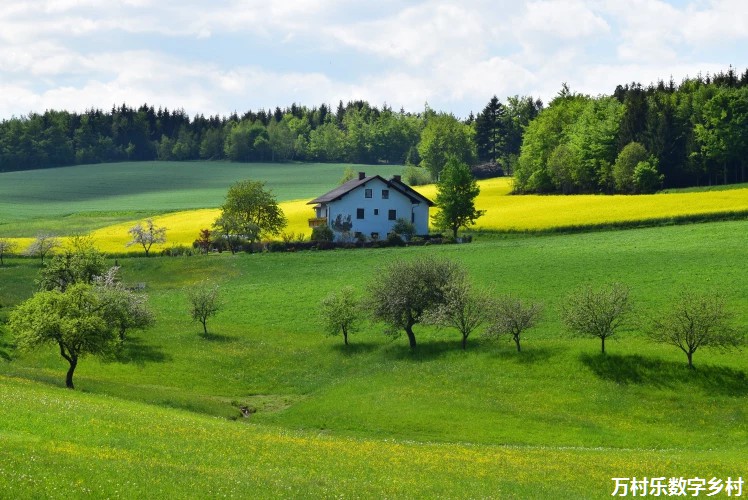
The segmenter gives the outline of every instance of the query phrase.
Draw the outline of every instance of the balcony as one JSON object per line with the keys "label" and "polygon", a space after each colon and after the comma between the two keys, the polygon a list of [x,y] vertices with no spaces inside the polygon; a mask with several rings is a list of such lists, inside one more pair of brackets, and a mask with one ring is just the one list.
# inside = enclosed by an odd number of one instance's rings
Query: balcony
{"label": "balcony", "polygon": [[327,223],[327,218],[322,218],[314,217],[316,218],[312,218],[308,219],[308,223],[310,228],[314,228],[320,226],[326,225]]}

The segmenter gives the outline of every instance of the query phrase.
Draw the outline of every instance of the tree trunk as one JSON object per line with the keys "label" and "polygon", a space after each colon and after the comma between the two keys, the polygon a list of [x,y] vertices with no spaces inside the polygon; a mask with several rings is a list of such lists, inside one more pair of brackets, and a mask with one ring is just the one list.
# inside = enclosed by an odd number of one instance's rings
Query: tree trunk
{"label": "tree trunk", "polygon": [[688,365],[690,369],[694,369],[694,368],[692,360],[693,352],[689,352],[686,352],[688,360]]}
{"label": "tree trunk", "polygon": [[72,357],[68,359],[70,366],[67,372],[66,377],[66,387],[69,389],[74,389],[73,378],[74,372],[77,366],[77,357]]}
{"label": "tree trunk", "polygon": [[408,337],[410,346],[411,349],[415,349],[417,344],[416,343],[416,339],[414,334],[412,330],[412,325],[407,325],[405,328],[406,333]]}
{"label": "tree trunk", "polygon": [[348,335],[346,330],[343,330],[344,341],[344,345],[349,345],[348,340]]}
{"label": "tree trunk", "polygon": [[519,352],[521,352],[520,339],[520,337],[518,336],[514,336],[514,340],[516,344],[517,350]]}
{"label": "tree trunk", "polygon": [[462,338],[462,349],[465,350],[466,350],[466,346],[468,337],[467,335],[463,335]]}
{"label": "tree trunk", "polygon": [[202,318],[201,322],[204,328],[204,335],[206,336],[208,335],[207,328],[207,318],[203,319]]}
{"label": "tree trunk", "polygon": [[601,348],[602,354],[605,354],[605,337],[601,337]]}
{"label": "tree trunk", "polygon": [[453,226],[453,236],[455,239],[457,238],[458,226]]}

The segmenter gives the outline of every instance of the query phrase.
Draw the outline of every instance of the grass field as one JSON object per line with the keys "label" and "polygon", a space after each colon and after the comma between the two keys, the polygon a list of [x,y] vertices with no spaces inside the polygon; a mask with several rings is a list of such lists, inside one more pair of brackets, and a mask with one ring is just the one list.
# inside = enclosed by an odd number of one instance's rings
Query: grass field
{"label": "grass field", "polygon": [[[348,165],[283,163],[273,164],[246,164],[223,162],[134,162],[66,167],[62,168],[0,173],[0,236],[33,237],[38,231],[51,231],[61,235],[89,231],[115,223],[172,211],[216,207],[222,203],[229,185],[235,181],[249,178],[265,181],[280,201],[314,197],[335,185]],[[365,165],[359,168],[371,174],[378,173],[388,176],[399,172],[402,167]]]}
{"label": "grass field", "polygon": [[[134,335],[121,363],[83,359],[76,375],[76,394],[62,390],[65,364],[53,348],[23,355],[14,351],[7,331],[0,346],[0,423],[0,489],[31,498],[67,484],[65,493],[140,496],[146,491],[157,497],[238,495],[251,491],[264,496],[495,496],[549,498],[605,498],[612,492],[611,477],[652,476],[746,477],[748,434],[748,365],[744,352],[718,353],[700,350],[693,358],[698,370],[687,370],[685,356],[673,348],[652,344],[634,324],[600,356],[598,342],[566,336],[557,316],[560,299],[580,283],[620,280],[630,285],[637,310],[644,316],[659,311],[682,285],[725,292],[743,331],[748,325],[748,269],[745,265],[747,220],[620,231],[497,238],[466,245],[368,250],[166,258],[120,258],[125,280],[145,282],[159,321],[153,330]],[[412,354],[404,339],[389,340],[379,325],[367,324],[346,350],[339,338],[325,337],[314,319],[320,296],[351,283],[360,295],[376,269],[395,259],[415,257],[425,253],[460,261],[478,286],[545,302],[544,322],[526,337],[520,354],[507,342],[495,344],[471,338],[467,352],[459,350],[459,333],[417,326],[418,350]],[[207,276],[219,282],[229,301],[224,311],[208,325],[211,335],[202,339],[187,316],[184,288]],[[0,316],[32,292],[37,263],[13,258],[0,272]],[[258,410],[249,420],[232,421],[242,403]],[[138,467],[134,456],[153,467]]]}
{"label": "grass field", "polygon": [[[52,347],[31,353],[18,353],[3,323],[13,306],[33,294],[38,262],[10,257],[0,271],[0,491],[3,497],[147,497],[288,496],[606,498],[613,491],[611,477],[745,477],[748,457],[748,364],[744,352],[697,351],[691,371],[682,352],[649,342],[640,325],[683,286],[725,293],[743,332],[748,325],[748,269],[745,265],[748,220],[576,234],[552,234],[555,229],[612,226],[731,212],[743,217],[748,209],[748,186],[725,190],[693,190],[646,196],[511,196],[508,178],[481,182],[479,231],[533,233],[481,238],[469,245],[272,254],[118,259],[126,281],[144,282],[158,321],[152,330],[134,334],[119,361],[82,360],[76,374],[76,392],[63,390],[65,363]],[[247,177],[265,180],[275,191],[290,222],[287,231],[308,233],[306,201],[335,185],[344,165],[263,165],[152,163],[81,167],[0,174],[0,236],[31,236],[41,229],[67,234],[90,231],[102,250],[121,254],[132,221],[149,216],[168,228],[169,244],[190,244],[201,227],[209,227],[231,181]],[[477,286],[544,302],[542,325],[525,337],[521,354],[508,342],[490,343],[476,335],[463,353],[457,332],[416,326],[419,348],[411,353],[405,340],[386,337],[381,325],[366,323],[347,349],[339,338],[324,337],[316,320],[317,303],[327,292],[352,284],[360,296],[378,267],[426,253],[462,262]],[[598,342],[567,336],[558,318],[559,301],[578,284],[621,281],[630,285],[638,316],[600,356]],[[228,304],[209,325],[207,339],[186,314],[185,288],[206,277],[219,283]],[[257,410],[249,419],[239,417],[242,404]],[[398,167],[380,167],[382,175],[397,173]],[[433,198],[435,186],[417,188]]]}

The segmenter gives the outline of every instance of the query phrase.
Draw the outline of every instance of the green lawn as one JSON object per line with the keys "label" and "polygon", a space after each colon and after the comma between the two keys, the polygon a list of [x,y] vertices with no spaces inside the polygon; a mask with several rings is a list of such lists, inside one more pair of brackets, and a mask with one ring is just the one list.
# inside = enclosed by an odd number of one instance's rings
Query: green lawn
{"label": "green lawn", "polygon": [[[673,348],[651,344],[636,325],[626,330],[600,356],[598,341],[567,337],[557,317],[561,297],[583,282],[621,281],[631,286],[636,308],[643,317],[663,307],[681,286],[724,291],[743,331],[748,324],[748,271],[745,265],[747,221],[738,221],[570,235],[490,237],[469,245],[178,258],[120,258],[126,281],[145,282],[159,321],[152,331],[135,334],[122,363],[84,359],[77,370],[74,396],[62,389],[65,365],[53,348],[29,354],[15,353],[7,333],[0,344],[0,371],[4,388],[1,397],[19,399],[17,406],[0,401],[0,422],[15,422],[0,435],[8,446],[0,453],[5,489],[31,496],[45,485],[74,482],[80,475],[86,487],[109,496],[119,487],[136,497],[149,480],[157,481],[153,496],[171,496],[163,484],[173,484],[175,494],[198,496],[258,487],[265,495],[332,495],[337,492],[368,496],[433,495],[458,496],[609,497],[614,476],[744,476],[748,455],[748,364],[744,353],[696,352],[696,371],[687,370],[685,356]],[[416,326],[419,348],[411,353],[404,338],[392,340],[383,335],[381,325],[367,324],[346,350],[340,338],[324,337],[314,317],[321,296],[348,283],[361,293],[380,265],[428,253],[464,263],[477,286],[545,302],[543,323],[523,340],[523,353],[516,353],[510,341],[494,344],[471,338],[467,352],[460,351],[458,333]],[[206,276],[219,282],[228,301],[225,310],[209,324],[210,338],[199,337],[201,326],[188,321],[184,288]],[[0,316],[31,293],[37,263],[16,258],[0,272]],[[139,477],[124,457],[142,455],[159,466]],[[224,420],[238,417],[240,404],[257,409],[249,424]],[[26,474],[12,458],[36,453],[37,460]],[[44,476],[45,465],[71,457],[70,466]],[[69,413],[87,426],[85,432],[65,423]],[[35,400],[45,408],[32,418]],[[278,481],[264,480],[274,470]]]}
{"label": "green lawn", "polygon": [[235,181],[249,178],[266,182],[280,201],[303,198],[312,198],[326,191],[339,180],[346,166],[351,166],[371,174],[393,175],[402,169],[398,166],[349,165],[343,164],[262,163],[246,164],[223,162],[131,162],[0,173],[0,236],[35,236],[40,230],[64,233],[85,232],[119,222],[176,210],[217,207],[222,203],[229,185]]}

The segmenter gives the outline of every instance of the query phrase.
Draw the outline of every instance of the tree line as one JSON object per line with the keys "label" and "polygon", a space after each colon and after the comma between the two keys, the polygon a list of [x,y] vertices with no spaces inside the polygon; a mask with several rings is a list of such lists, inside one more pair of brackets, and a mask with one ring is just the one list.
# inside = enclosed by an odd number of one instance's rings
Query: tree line
{"label": "tree line", "polygon": [[362,100],[339,103],[336,109],[326,104],[309,108],[301,105],[220,116],[189,116],[182,110],[155,109],[146,104],[136,109],[124,104],[107,112],[95,108],[82,113],[53,111],[0,121],[0,171],[122,161],[161,160],[226,160],[240,162],[268,162],[301,161],[404,164],[424,167],[423,171],[405,173],[406,183],[436,181],[450,156],[470,165],[476,175],[493,176],[513,172],[517,193],[648,193],[664,188],[746,182],[746,159],[748,155],[748,70],[739,75],[731,66],[727,72],[684,79],[678,86],[672,79],[644,87],[638,82],[617,86],[612,95],[594,97],[572,92],[566,84],[548,106],[529,96],[512,96],[502,102],[494,95],[481,112],[463,119],[425,107],[420,114],[394,110],[385,104],[380,108]]}
{"label": "tree line", "polygon": [[645,88],[639,83],[619,85],[611,96],[594,97],[573,93],[565,84],[559,93],[526,129],[515,174],[515,191],[523,193],[646,193],[665,188],[748,182],[746,167],[748,155],[748,70],[739,76],[732,67],[728,71],[705,77],[685,78],[679,86],[672,79],[667,83],[660,81]]}
{"label": "tree line", "polygon": [[301,161],[407,164],[427,167],[435,179],[447,156],[454,155],[471,165],[479,161],[509,161],[518,155],[523,128],[536,114],[542,103],[529,97],[514,96],[503,106],[495,96],[481,114],[461,120],[449,113],[437,112],[427,106],[422,113],[395,111],[385,104],[381,108],[362,101],[339,102],[336,110],[325,104],[311,108],[294,104],[284,109],[249,111],[242,115],[189,117],[183,110],[156,109],[146,104],[134,109],[124,104],[109,111],[90,109],[83,113],[54,111],[3,120],[0,124],[0,171],[5,171],[124,161],[147,161],[226,160],[238,162],[268,162]]}
{"label": "tree line", "polygon": [[[466,349],[469,336],[484,326],[484,339],[510,338],[515,344],[517,351],[521,352],[521,342],[527,332],[538,325],[544,305],[511,295],[496,295],[473,287],[463,266],[454,261],[429,257],[424,257],[410,261],[395,261],[378,270],[370,282],[365,297],[360,300],[351,286],[332,292],[320,302],[319,312],[321,324],[327,333],[334,336],[343,335],[345,345],[349,345],[349,334],[357,332],[364,315],[386,325],[385,333],[396,337],[405,332],[411,349],[418,347],[413,327],[420,324],[454,329],[460,333],[462,350]],[[700,293],[686,287],[669,303],[666,309],[645,320],[633,318],[629,287],[620,283],[611,283],[596,287],[588,283],[571,291],[560,304],[560,319],[570,334],[600,339],[602,355],[606,355],[606,340],[611,339],[627,325],[641,327],[653,341],[677,347],[686,355],[689,368],[694,368],[693,356],[701,347],[722,350],[739,348],[746,343],[745,333],[734,326],[735,312],[728,308],[724,297],[718,293]]]}

